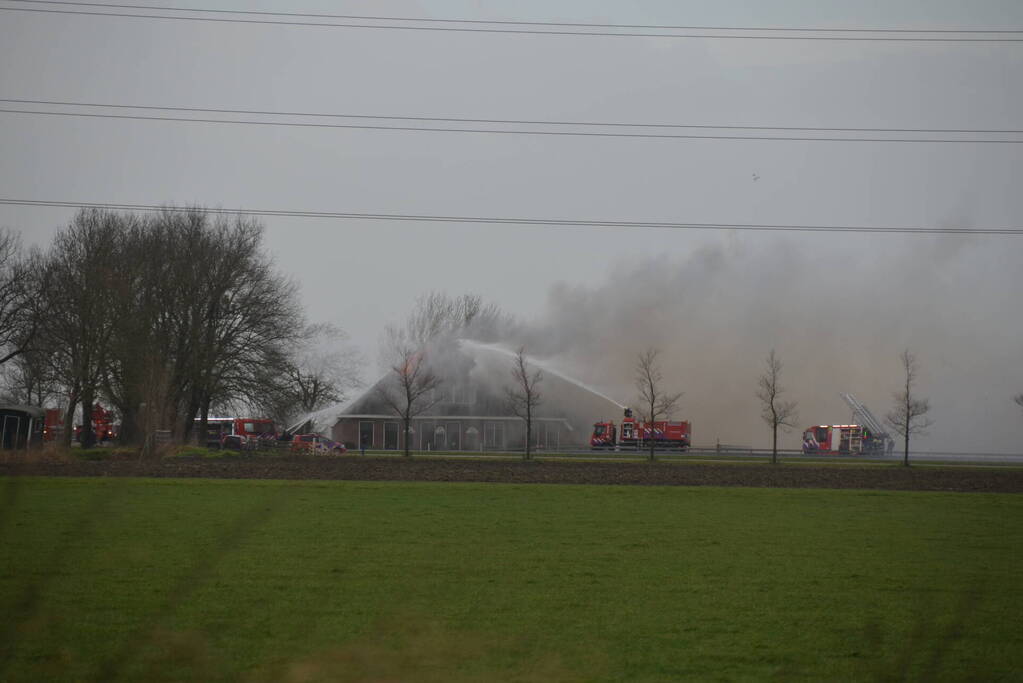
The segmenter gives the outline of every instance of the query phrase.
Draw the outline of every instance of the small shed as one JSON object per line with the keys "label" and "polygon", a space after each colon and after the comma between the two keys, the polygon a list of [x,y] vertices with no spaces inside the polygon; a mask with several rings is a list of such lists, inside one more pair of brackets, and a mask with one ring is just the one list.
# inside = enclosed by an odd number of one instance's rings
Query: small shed
{"label": "small shed", "polygon": [[43,436],[45,412],[42,408],[26,405],[0,404],[0,450],[26,449],[39,446],[43,441]]}

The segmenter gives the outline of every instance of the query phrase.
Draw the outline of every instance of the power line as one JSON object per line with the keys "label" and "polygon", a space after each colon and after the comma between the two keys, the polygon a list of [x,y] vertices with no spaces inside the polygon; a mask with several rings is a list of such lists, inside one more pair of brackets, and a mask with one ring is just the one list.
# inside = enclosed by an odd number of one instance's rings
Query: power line
{"label": "power line", "polygon": [[[1023,228],[977,228],[889,227],[834,225],[830,226],[738,223],[667,222],[626,220],[614,221],[583,219],[557,219],[444,215],[363,213],[289,210],[204,208],[209,213],[223,215],[236,215],[406,222],[565,227],[689,230],[740,230],[745,231],[877,234],[911,234],[932,235],[1023,236]],[[190,212],[196,208],[140,204],[81,202],[0,198],[0,205],[155,212]]]}
{"label": "power line", "polygon": [[818,132],[924,133],[933,134],[947,133],[966,134],[1023,134],[1023,129],[908,128],[851,127],[776,126],[758,125],[729,125],[584,121],[474,118],[456,117],[432,117],[420,116],[281,111],[244,109],[144,105],[90,102],[0,98],[0,103],[26,104],[118,109],[252,115],[286,117],[356,119],[515,125],[548,126],[571,126],[609,128],[747,130],[807,131]]}
{"label": "power line", "polygon": [[917,138],[818,137],[784,135],[732,135],[653,133],[621,133],[585,131],[505,129],[470,128],[414,126],[267,121],[117,114],[10,109],[0,108],[0,113],[124,120],[136,120],[265,126],[278,126],[325,129],[352,129],[386,131],[463,133],[519,135],[592,137],[659,139],[682,139],[828,142],[911,143],[1005,144],[1022,144],[1023,139],[991,138],[987,139]]}
{"label": "power line", "polygon": [[[147,13],[143,14],[134,13],[16,7],[0,7],[0,11],[7,11],[61,15],[96,16],[142,19],[153,19],[259,25],[275,25],[308,27],[371,29],[521,35],[629,37],[699,39],[789,40],[812,41],[932,42],[955,43],[1008,43],[1023,42],[1023,37],[975,37],[971,34],[965,37],[888,35],[764,35],[709,33],[663,33],[619,31],[545,30],[540,29],[490,28],[474,26],[404,25],[331,22],[287,21],[263,19],[224,18],[204,16],[184,16]],[[763,31],[760,29],[750,28],[736,30]]]}
{"label": "power line", "polygon": [[99,7],[117,9],[134,9],[212,14],[353,20],[394,21],[434,23],[492,25],[535,26],[627,29],[735,31],[791,32],[866,33],[904,33],[927,34],[957,33],[968,34],[990,33],[1007,34],[1023,33],[1023,29],[930,29],[894,28],[769,27],[673,25],[530,21],[453,19],[309,13],[244,10],[233,10],[89,2],[62,2],[58,0],[5,0],[9,2],[49,5]]}

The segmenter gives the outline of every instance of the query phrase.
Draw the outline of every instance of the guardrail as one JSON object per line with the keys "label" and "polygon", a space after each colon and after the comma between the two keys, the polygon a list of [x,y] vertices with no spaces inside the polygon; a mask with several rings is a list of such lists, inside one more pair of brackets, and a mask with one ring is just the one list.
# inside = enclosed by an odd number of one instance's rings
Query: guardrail
{"label": "guardrail", "polygon": [[[772,450],[739,445],[717,444],[692,448],[684,452],[671,448],[655,449],[655,459],[661,461],[708,460],[758,462],[772,460]],[[536,449],[532,451],[532,458],[547,460],[641,461],[649,458],[649,448],[628,447],[615,449],[568,448],[552,450]],[[1011,454],[926,451],[910,451],[910,462],[918,464],[929,463],[1023,465],[1023,453]],[[828,455],[816,453],[805,454],[799,449],[778,449],[778,462],[827,463],[897,463],[902,461],[902,453],[861,455]],[[522,450],[488,449],[469,451],[448,451],[412,450],[410,454],[414,457],[495,458],[519,459],[524,455]],[[292,448],[292,442],[267,440],[242,449],[249,451],[269,451],[281,454],[316,454],[321,452]],[[365,449],[348,449],[346,455],[403,456],[403,450]]]}
{"label": "guardrail", "polygon": [[[672,449],[655,450],[655,460],[666,462],[712,460],[710,461],[769,462],[772,458],[771,450],[746,447],[715,448],[693,448],[685,452]],[[649,459],[649,450],[628,448],[621,450],[566,449],[532,451],[532,458],[542,460],[642,461]],[[1023,465],[1023,454],[982,454],[926,452],[910,452],[910,464],[940,463],[961,464]],[[860,463],[891,464],[902,463],[902,453],[896,453],[889,455],[838,455],[804,454],[801,450],[789,449],[778,449],[778,462],[799,463],[829,463],[852,464]],[[520,459],[524,454],[521,450],[453,451],[422,451],[412,450],[412,457],[498,458]],[[399,450],[366,449],[365,455],[401,457],[404,453]],[[351,449],[346,454],[357,456],[363,451]]]}

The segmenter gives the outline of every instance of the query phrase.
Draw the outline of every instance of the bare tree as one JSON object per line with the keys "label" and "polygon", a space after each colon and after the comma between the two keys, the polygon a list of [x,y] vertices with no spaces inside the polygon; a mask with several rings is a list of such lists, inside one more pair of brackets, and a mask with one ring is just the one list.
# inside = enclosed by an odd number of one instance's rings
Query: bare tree
{"label": "bare tree", "polygon": [[431,292],[417,298],[412,311],[406,320],[403,332],[409,342],[419,347],[424,347],[433,339],[442,335],[458,324],[458,315],[454,301],[444,293],[438,292]]}
{"label": "bare tree", "polygon": [[82,407],[82,429],[79,439],[83,447],[89,448],[94,442],[91,415],[109,359],[115,320],[116,294],[126,292],[123,279],[124,261],[121,257],[125,218],[113,212],[98,210],[81,210],[72,220],[67,229],[59,233],[46,256],[39,274],[39,295],[46,303],[46,314],[38,322],[36,343],[47,364],[50,375],[63,387],[67,402],[64,418],[64,442],[69,445],[73,432],[73,421],[77,405]]}
{"label": "bare tree", "polygon": [[511,374],[514,381],[514,386],[505,388],[506,400],[513,413],[524,421],[526,436],[524,459],[531,459],[533,417],[536,409],[542,401],[542,395],[538,389],[539,384],[543,378],[542,372],[538,369],[531,372],[526,360],[524,347],[520,347],[514,360]]}
{"label": "bare tree", "polygon": [[262,248],[262,225],[247,218],[215,216],[201,208],[167,210],[151,218],[136,221],[125,233],[122,271],[128,296],[119,296],[113,316],[117,320],[112,353],[105,374],[105,390],[123,415],[122,438],[127,441],[140,441],[143,424],[171,427],[178,439],[188,440],[199,418],[199,434],[205,433],[205,422],[213,406],[263,411],[268,397],[280,395],[286,385],[292,356],[302,338],[304,325],[294,283],[279,274]]}
{"label": "bare tree", "polygon": [[466,294],[453,298],[446,293],[433,291],[418,297],[412,310],[402,327],[388,329],[388,335],[393,338],[398,330],[413,345],[423,348],[440,337],[467,335],[473,338],[492,338],[496,330],[512,325],[511,318],[505,315],[493,304],[484,304],[482,298],[473,294]]}
{"label": "bare tree", "polygon": [[[260,395],[279,391],[281,383],[286,382],[291,350],[301,335],[304,327],[295,284],[277,273],[271,262],[259,248],[262,231],[258,226],[257,240],[243,267],[239,269],[222,298],[216,315],[210,317],[205,325],[203,347],[206,352],[197,368],[200,401],[198,405],[202,421],[208,417],[210,404],[217,399],[244,400],[250,407],[258,407]],[[189,424],[194,417],[194,413],[187,417]]]}
{"label": "bare tree", "polygon": [[663,376],[658,362],[659,350],[649,348],[638,355],[635,367],[634,381],[639,392],[640,404],[646,412],[644,418],[647,422],[651,432],[648,440],[649,448],[649,460],[654,461],[656,441],[653,437],[653,423],[660,419],[668,419],[680,400],[682,393],[667,393],[662,387]]}
{"label": "bare tree", "polygon": [[17,234],[9,230],[0,228],[0,365],[23,353],[28,347],[35,330],[30,308],[33,298],[31,284],[35,282],[34,278],[29,277],[29,269],[25,260],[22,256],[19,238]]}
{"label": "bare tree", "polygon": [[772,430],[772,463],[777,464],[777,437],[779,428],[785,429],[793,427],[798,419],[795,402],[782,400],[781,395],[785,392],[779,382],[782,364],[772,348],[765,361],[766,367],[765,372],[759,377],[756,395],[763,404],[761,416]]}
{"label": "bare tree", "polygon": [[121,440],[140,443],[148,428],[173,428],[178,439],[188,438],[197,415],[207,416],[211,405],[232,403],[258,405],[264,395],[273,395],[286,380],[290,358],[305,328],[295,284],[279,274],[262,248],[262,225],[243,217],[216,217],[201,208],[185,210],[169,209],[153,217],[97,210],[81,210],[40,260],[36,300],[43,302],[45,314],[33,313],[38,329],[30,351],[43,362],[46,378],[55,381],[66,395],[65,438],[70,439],[77,404],[85,416],[81,441],[86,447],[91,441],[91,410],[96,398],[102,396],[113,403],[122,417]]}
{"label": "bare tree", "polygon": [[897,433],[902,435],[904,443],[904,465],[909,467],[909,442],[912,435],[924,434],[926,429],[933,423],[924,417],[930,408],[929,400],[917,397],[914,392],[914,386],[917,380],[918,368],[916,356],[906,349],[900,355],[900,359],[905,375],[903,390],[894,393],[895,406],[886,416],[886,421]]}
{"label": "bare tree", "polygon": [[1023,408],[1023,393],[1020,393],[1013,397],[1014,402],[1022,408]]}
{"label": "bare tree", "polygon": [[307,325],[302,336],[289,356],[283,379],[286,381],[274,392],[267,392],[266,412],[279,421],[288,422],[298,415],[312,412],[331,404],[344,401],[351,390],[362,386],[360,370],[362,364],[361,355],[348,344],[348,335],[337,326],[329,323]]}
{"label": "bare tree", "polygon": [[40,352],[31,345],[27,350],[12,359],[0,369],[0,396],[12,402],[42,407],[58,396],[60,388],[52,379],[48,372]]}
{"label": "bare tree", "polygon": [[428,366],[425,354],[420,348],[407,342],[400,335],[392,340],[391,355],[393,362],[390,367],[391,375],[388,379],[378,385],[377,393],[381,401],[401,419],[404,437],[404,457],[410,457],[410,435],[412,420],[433,406],[438,400],[437,390],[441,384],[441,380]]}

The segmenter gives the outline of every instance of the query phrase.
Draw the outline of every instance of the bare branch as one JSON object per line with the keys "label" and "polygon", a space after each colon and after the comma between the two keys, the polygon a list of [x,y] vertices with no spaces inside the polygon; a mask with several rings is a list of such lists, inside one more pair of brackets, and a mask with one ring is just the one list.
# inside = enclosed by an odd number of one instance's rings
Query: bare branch
{"label": "bare branch", "polygon": [[780,375],[783,366],[774,349],[771,349],[765,361],[766,368],[764,373],[759,377],[756,395],[762,404],[761,417],[772,430],[772,463],[777,463],[777,433],[780,427],[784,432],[789,428],[794,427],[798,419],[797,406],[796,402],[783,400],[781,396],[785,391],[780,384]]}
{"label": "bare branch", "polygon": [[404,431],[404,454],[407,458],[410,454],[410,441],[409,437],[412,420],[432,407],[439,399],[437,391],[441,385],[441,379],[428,366],[425,353],[405,341],[402,335],[397,334],[392,341],[391,355],[394,361],[391,366],[389,379],[379,385],[376,392],[379,399],[402,420]]}
{"label": "bare branch", "polygon": [[525,421],[526,435],[524,458],[528,460],[531,456],[533,420],[536,408],[542,401],[542,395],[538,389],[539,384],[543,378],[542,372],[538,369],[531,372],[526,359],[524,347],[520,347],[514,360],[511,373],[514,383],[513,387],[505,387],[505,395],[510,411]]}
{"label": "bare branch", "polygon": [[[661,386],[663,378],[658,361],[660,351],[651,347],[639,354],[634,368],[634,381],[639,394],[640,404],[646,413],[645,420],[650,423],[663,419],[669,419],[676,408],[684,392],[674,393],[666,393]],[[650,446],[650,459],[654,460],[655,443],[651,439]]]}
{"label": "bare branch", "polygon": [[903,389],[893,395],[895,404],[894,408],[885,417],[887,423],[899,434],[903,436],[904,444],[904,465],[909,466],[908,456],[910,437],[915,435],[925,434],[927,428],[931,426],[932,421],[924,417],[930,410],[929,400],[917,397],[914,392],[918,371],[917,357],[906,348],[899,356],[905,378]]}
{"label": "bare branch", "polygon": [[22,254],[19,236],[14,232],[0,228],[0,366],[27,350],[35,334],[37,318],[31,314],[35,298],[32,287],[36,282],[26,259]]}

